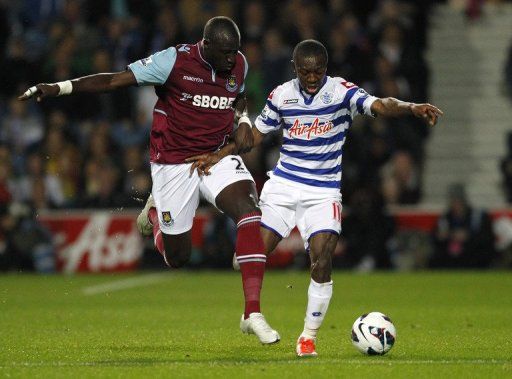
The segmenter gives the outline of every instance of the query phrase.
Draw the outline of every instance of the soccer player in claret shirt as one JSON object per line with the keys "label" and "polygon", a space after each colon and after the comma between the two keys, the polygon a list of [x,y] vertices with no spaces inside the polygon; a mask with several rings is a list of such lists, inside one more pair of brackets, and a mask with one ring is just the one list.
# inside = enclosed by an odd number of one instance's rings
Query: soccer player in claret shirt
{"label": "soccer player in claret shirt", "polygon": [[[327,50],[319,41],[305,39],[294,48],[292,63],[296,78],[277,87],[270,95],[263,110],[253,126],[254,145],[259,144],[267,133],[282,129],[283,141],[279,160],[273,171],[269,172],[270,179],[266,182],[261,193],[260,206],[262,213],[261,231],[265,245],[266,253],[270,254],[281,240],[289,235],[292,229],[297,226],[310,255],[311,273],[304,327],[297,341],[296,352],[298,356],[317,356],[316,344],[317,333],[324,319],[332,295],[331,260],[341,229],[341,203],[342,151],[347,132],[355,115],[382,116],[391,117],[413,115],[423,119],[433,126],[442,112],[431,104],[417,104],[405,102],[392,98],[379,98],[369,95],[366,91],[339,77],[326,76],[328,57]],[[229,143],[220,152],[193,157],[194,164],[191,168],[208,175],[210,166],[237,147],[234,143]]]}
{"label": "soccer player in claret shirt", "polygon": [[[258,197],[253,179],[237,154],[251,149],[253,140],[250,121],[246,114],[244,83],[248,68],[246,59],[240,51],[240,33],[235,23],[227,17],[214,17],[206,23],[202,40],[195,44],[185,44],[172,47],[130,64],[124,72],[97,74],[53,84],[39,84],[27,90],[19,99],[23,100],[33,97],[40,101],[46,97],[64,95],[79,92],[104,92],[135,85],[154,85],[158,99],[155,105],[150,140],[151,173],[153,182],[152,193],[137,220],[138,229],[145,235],[153,235],[156,247],[169,266],[177,268],[188,262],[191,251],[191,229],[200,194],[237,223],[236,255],[240,264],[245,300],[245,310],[239,325],[244,333],[255,334],[263,344],[279,342],[279,334],[269,326],[260,311],[260,295],[266,259],[260,228],[261,213],[257,205]],[[203,153],[214,152],[231,139],[233,143],[232,153],[217,162],[211,169],[211,176],[190,175],[191,163],[187,163],[187,158]],[[238,128],[233,132],[236,113]]]}

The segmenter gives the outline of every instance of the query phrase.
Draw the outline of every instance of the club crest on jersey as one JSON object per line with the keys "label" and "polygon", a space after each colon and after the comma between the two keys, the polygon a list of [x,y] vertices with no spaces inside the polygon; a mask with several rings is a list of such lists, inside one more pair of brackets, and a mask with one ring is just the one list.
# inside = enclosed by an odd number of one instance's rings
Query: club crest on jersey
{"label": "club crest on jersey", "polygon": [[332,92],[325,92],[321,95],[321,99],[324,104],[328,104],[332,102],[334,95]]}
{"label": "club crest on jersey", "polygon": [[164,225],[171,226],[174,222],[174,221],[171,216],[171,213],[168,211],[162,211],[161,213],[162,217],[162,221]]}
{"label": "club crest on jersey", "polygon": [[234,75],[230,75],[227,80],[226,85],[226,89],[230,92],[234,92],[237,90],[238,86],[238,85],[236,82],[236,76]]}

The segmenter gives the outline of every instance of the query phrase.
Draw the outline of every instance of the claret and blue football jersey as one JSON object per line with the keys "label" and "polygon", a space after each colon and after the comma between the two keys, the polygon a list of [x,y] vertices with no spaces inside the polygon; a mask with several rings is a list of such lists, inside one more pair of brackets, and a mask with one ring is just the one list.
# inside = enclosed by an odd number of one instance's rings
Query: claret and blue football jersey
{"label": "claret and blue football jersey", "polygon": [[247,61],[241,52],[237,53],[235,65],[230,72],[216,72],[201,55],[201,42],[194,45],[185,44],[172,47],[130,64],[129,68],[133,73],[139,85],[154,85],[158,100],[155,105],[150,140],[150,156],[151,162],[166,164],[181,164],[186,158],[196,155],[215,151],[225,143],[233,130],[234,113],[231,106],[238,94],[244,91],[244,83],[248,68]]}
{"label": "claret and blue football jersey", "polygon": [[301,90],[298,79],[294,79],[279,86],[271,93],[262,112],[257,118],[255,124],[259,131],[265,134],[282,128],[283,134],[283,141],[280,153],[280,157],[275,168],[269,175],[274,175],[299,184],[339,191],[341,187],[342,157],[342,149],[346,138],[346,134],[352,123],[354,117],[359,114],[372,115],[371,105],[377,98],[368,94],[365,90],[339,77],[331,77],[327,76],[323,85],[318,93],[312,97]]}

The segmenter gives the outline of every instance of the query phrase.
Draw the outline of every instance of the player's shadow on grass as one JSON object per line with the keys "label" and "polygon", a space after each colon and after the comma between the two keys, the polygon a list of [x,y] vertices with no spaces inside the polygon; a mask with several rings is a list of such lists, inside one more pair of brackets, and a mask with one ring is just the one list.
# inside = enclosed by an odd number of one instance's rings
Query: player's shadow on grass
{"label": "player's shadow on grass", "polygon": [[129,358],[102,360],[92,362],[92,366],[115,367],[128,367],[132,366],[136,367],[147,366],[155,366],[173,364],[185,364],[189,363],[194,364],[211,364],[213,363],[221,365],[236,365],[271,362],[276,363],[280,361],[287,362],[295,357],[291,354],[284,354],[281,356],[275,356],[261,358],[257,359],[251,358],[250,359],[236,356],[209,358],[197,356],[196,358],[190,355],[171,357],[166,359],[156,358]]}
{"label": "player's shadow on grass", "polygon": [[[113,352],[123,352],[144,353],[161,353],[167,351],[172,351],[172,345],[139,345],[135,346],[110,346],[106,349]],[[182,349],[180,346],[180,350]]]}
{"label": "player's shadow on grass", "polygon": [[[110,346],[105,349],[111,352],[110,359],[106,359],[93,362],[100,366],[150,366],[177,363],[209,363],[214,362],[218,364],[233,364],[287,361],[294,357],[293,353],[287,354],[288,351],[277,354],[279,345],[267,346],[262,347],[262,351],[265,356],[261,356],[255,359],[254,354],[249,351],[245,354],[242,353],[247,346],[232,346],[229,350],[225,348],[219,348],[217,352],[212,349],[206,354],[203,352],[199,352],[188,347],[163,344],[165,345],[141,345],[119,346]],[[126,358],[127,353],[131,355],[131,358]],[[123,355],[117,359],[116,355]],[[161,358],[163,354],[166,358]]]}

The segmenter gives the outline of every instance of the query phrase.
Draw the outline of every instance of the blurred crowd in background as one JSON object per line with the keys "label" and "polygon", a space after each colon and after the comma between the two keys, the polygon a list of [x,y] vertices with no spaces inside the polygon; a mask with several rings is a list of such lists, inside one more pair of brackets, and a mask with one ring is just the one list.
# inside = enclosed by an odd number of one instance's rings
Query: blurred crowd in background
{"label": "blurred crowd in background", "polygon": [[[178,43],[195,43],[201,39],[204,23],[213,16],[224,15],[234,18],[242,33],[242,49],[250,65],[246,86],[250,113],[254,117],[260,112],[269,93],[275,86],[293,77],[290,60],[294,45],[304,39],[313,38],[322,41],[329,50],[328,75],[342,77],[359,85],[375,96],[383,97],[392,96],[406,101],[427,102],[429,97],[429,70],[425,60],[429,15],[435,1],[361,0],[304,1],[300,0],[279,1],[121,0],[34,0],[14,1],[0,0],[0,179],[0,233],[5,245],[17,222],[6,220],[11,204],[24,204],[23,213],[33,215],[45,209],[142,208],[151,188],[148,154],[149,133],[155,96],[153,87],[135,88],[102,95],[77,95],[48,100],[42,104],[18,101],[17,96],[35,83],[60,81],[93,73],[125,70],[127,64]],[[372,267],[384,268],[393,266],[390,251],[395,230],[392,219],[385,213],[388,205],[418,204],[422,196],[422,171],[428,127],[412,116],[401,119],[357,118],[349,133],[343,159],[344,249],[353,249],[353,256],[345,253],[338,266],[344,267],[365,264],[363,257],[374,256]],[[279,137],[277,133],[243,158],[260,188],[279,156]],[[466,11],[469,18],[477,17],[482,1],[467,1]],[[226,228],[226,239],[229,243],[230,224],[220,215],[214,230]],[[39,235],[43,241],[52,240],[42,229]],[[491,264],[490,260],[470,266]],[[433,265],[443,266],[437,257]],[[210,250],[225,248],[207,245]]]}

